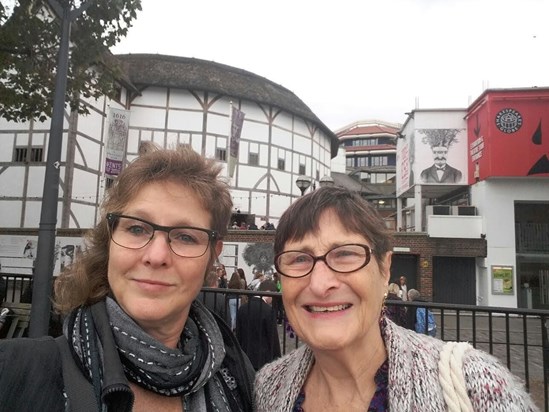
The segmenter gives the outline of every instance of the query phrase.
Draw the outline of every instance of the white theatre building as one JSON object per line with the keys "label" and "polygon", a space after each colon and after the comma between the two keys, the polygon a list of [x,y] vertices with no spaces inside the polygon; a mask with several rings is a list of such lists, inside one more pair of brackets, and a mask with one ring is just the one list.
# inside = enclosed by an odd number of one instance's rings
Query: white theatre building
{"label": "white theatre building", "polygon": [[[58,228],[88,228],[95,225],[107,180],[105,176],[105,156],[111,108],[126,110],[129,117],[128,136],[122,161],[126,164],[136,157],[142,142],[151,141],[165,148],[180,144],[189,144],[199,153],[218,160],[226,165],[228,158],[231,104],[245,114],[241,135],[237,166],[230,182],[235,208],[244,213],[255,214],[258,227],[268,220],[276,223],[281,214],[301,192],[294,182],[302,174],[311,180],[311,186],[318,186],[320,179],[331,172],[330,162],[338,151],[338,139],[296,95],[283,87],[253,73],[213,62],[181,57],[141,54],[115,56],[124,68],[119,97],[116,101],[105,98],[88,102],[90,115],[65,112],[63,147],[60,169],[60,185],[58,209]],[[0,228],[38,228],[39,223],[48,145],[50,122],[13,123],[0,119]]]}

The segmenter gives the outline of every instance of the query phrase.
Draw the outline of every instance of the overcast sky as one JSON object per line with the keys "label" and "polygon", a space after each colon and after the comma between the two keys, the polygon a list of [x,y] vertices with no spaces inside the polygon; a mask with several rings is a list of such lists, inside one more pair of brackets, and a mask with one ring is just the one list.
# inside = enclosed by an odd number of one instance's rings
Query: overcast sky
{"label": "overcast sky", "polygon": [[111,51],[115,53],[155,53],[197,58],[219,62],[255,73],[281,85],[294,92],[330,129],[335,130],[355,121],[367,119],[377,119],[401,123],[406,120],[405,112],[418,108],[467,107],[485,88],[549,86],[549,0],[279,0],[275,2],[260,0],[202,0],[196,1],[142,0],[143,7],[127,37]]}

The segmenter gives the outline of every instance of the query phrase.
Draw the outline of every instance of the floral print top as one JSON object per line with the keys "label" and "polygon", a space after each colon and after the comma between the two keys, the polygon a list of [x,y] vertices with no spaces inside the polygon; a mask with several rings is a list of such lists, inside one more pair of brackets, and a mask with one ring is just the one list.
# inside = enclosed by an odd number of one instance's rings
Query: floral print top
{"label": "floral print top", "polygon": [[[388,368],[389,370],[388,360],[385,360],[376,373],[374,380],[376,384],[376,390],[368,408],[367,412],[383,412],[388,411]],[[305,412],[302,406],[305,400],[305,393],[303,387],[294,405],[293,412]]]}

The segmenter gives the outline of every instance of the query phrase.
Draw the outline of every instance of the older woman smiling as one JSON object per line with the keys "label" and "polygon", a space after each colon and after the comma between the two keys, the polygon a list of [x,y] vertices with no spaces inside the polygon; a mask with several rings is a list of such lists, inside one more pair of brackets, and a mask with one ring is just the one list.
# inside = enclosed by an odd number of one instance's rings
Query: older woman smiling
{"label": "older woman smiling", "polygon": [[[288,318],[296,333],[306,343],[286,356],[266,366],[257,373],[255,385],[255,402],[258,411],[413,411],[448,411],[447,394],[441,387],[439,361],[444,342],[399,327],[382,315],[382,309],[387,290],[390,273],[392,241],[383,221],[365,199],[342,188],[330,187],[317,190],[293,203],[280,219],[275,239],[275,265],[282,278],[283,301]],[[500,410],[536,410],[528,395],[508,370],[489,355],[469,347],[463,356],[464,393],[470,397],[471,410],[479,411]]]}

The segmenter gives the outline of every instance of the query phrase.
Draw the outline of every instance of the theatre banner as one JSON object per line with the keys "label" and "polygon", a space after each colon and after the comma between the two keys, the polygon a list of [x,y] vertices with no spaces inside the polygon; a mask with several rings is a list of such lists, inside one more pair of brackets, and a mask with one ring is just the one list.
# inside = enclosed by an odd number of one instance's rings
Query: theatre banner
{"label": "theatre banner", "polygon": [[109,177],[113,178],[119,175],[122,170],[126,150],[129,126],[130,111],[120,109],[110,108],[108,114],[107,142],[106,149],[105,174]]}
{"label": "theatre banner", "polygon": [[242,130],[245,113],[244,113],[235,107],[231,105],[231,126],[230,131],[229,146],[228,171],[231,178],[234,176],[234,173],[238,159],[240,138]]}

